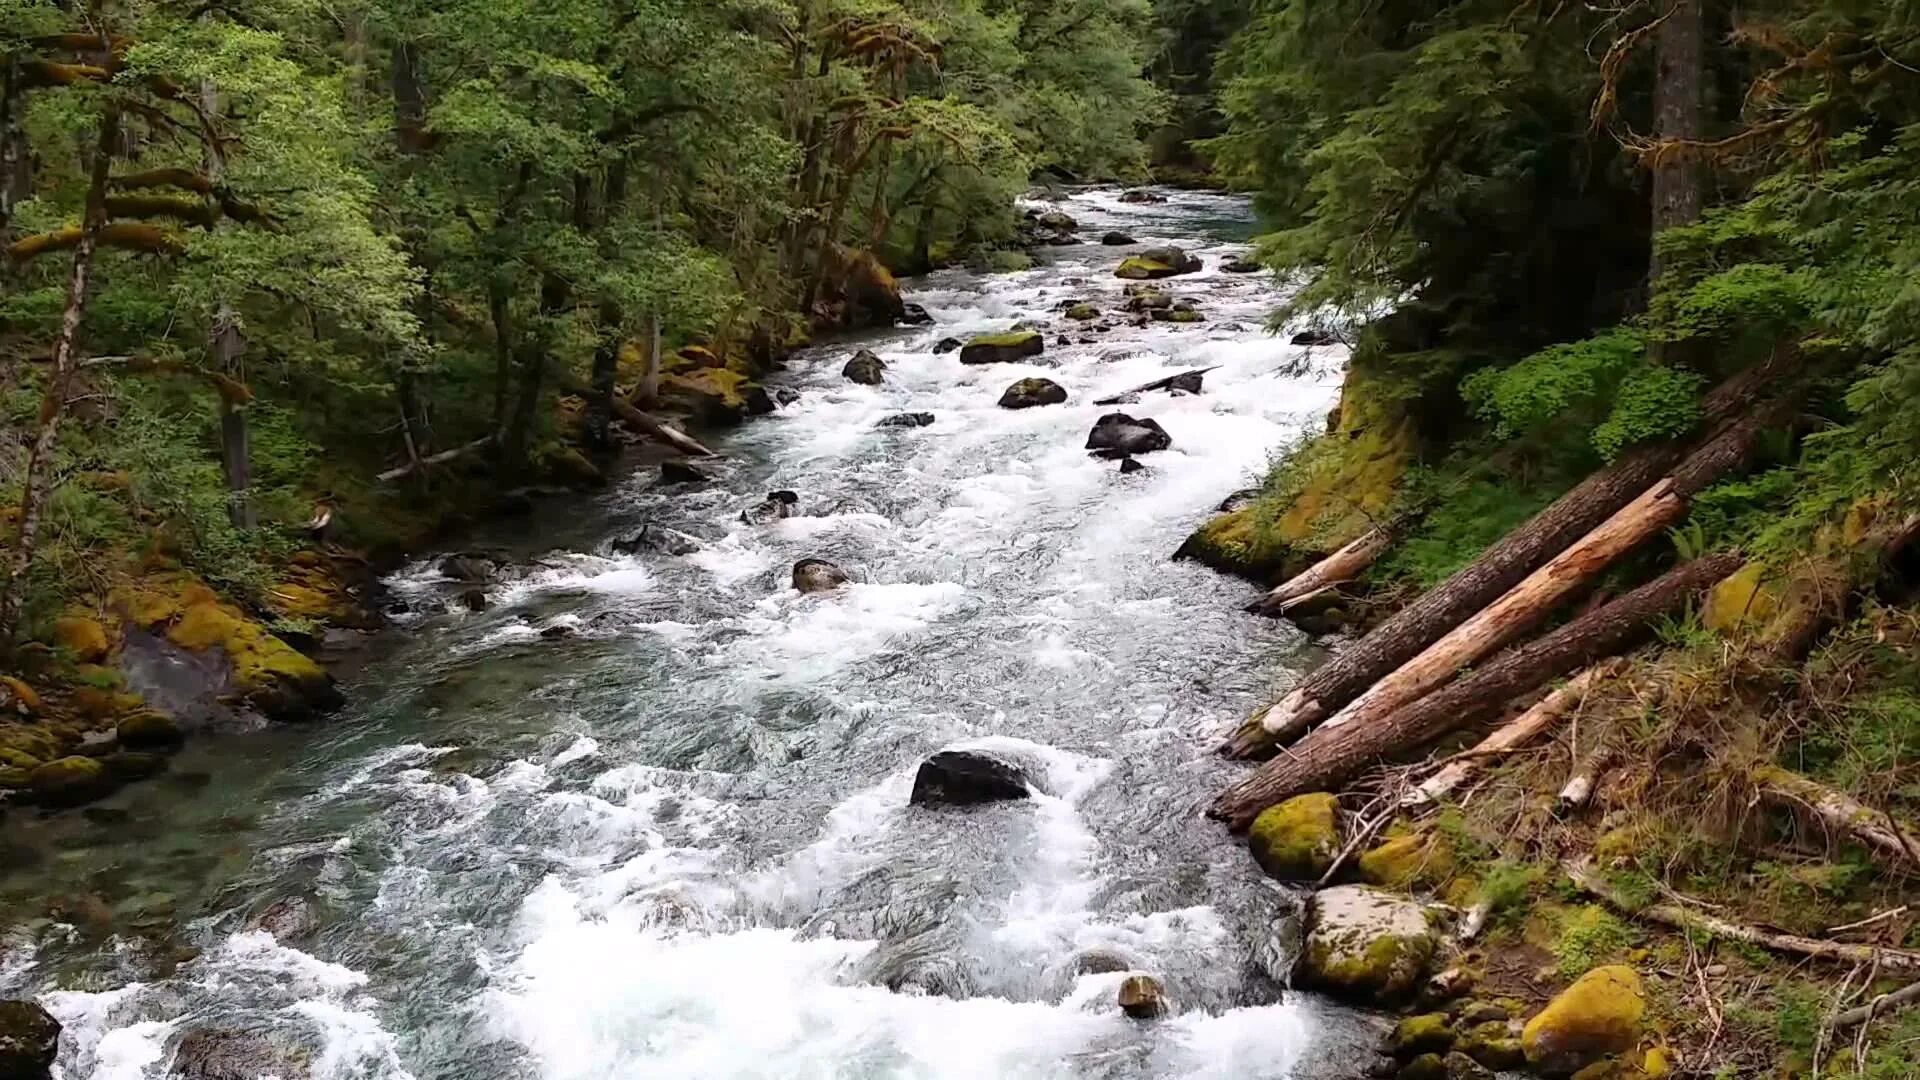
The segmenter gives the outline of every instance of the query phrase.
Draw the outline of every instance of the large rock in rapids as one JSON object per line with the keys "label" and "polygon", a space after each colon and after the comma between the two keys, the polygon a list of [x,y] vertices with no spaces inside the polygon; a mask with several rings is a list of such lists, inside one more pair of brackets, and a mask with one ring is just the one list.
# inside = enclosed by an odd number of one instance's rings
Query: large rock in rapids
{"label": "large rock in rapids", "polygon": [[1592,969],[1559,995],[1526,1025],[1521,1038],[1526,1061],[1538,1072],[1552,1076],[1570,1075],[1602,1059],[1634,1049],[1640,1038],[1646,1006],[1642,983],[1634,969],[1618,964]]}
{"label": "large rock in rapids", "polygon": [[842,373],[849,380],[862,385],[878,385],[882,383],[887,365],[875,354],[869,350],[861,349],[844,365]]}
{"label": "large rock in rapids", "polygon": [[1171,438],[1158,423],[1151,419],[1137,419],[1127,414],[1115,412],[1101,416],[1091,431],[1085,449],[1098,452],[1104,456],[1117,457],[1140,454],[1167,449],[1171,444]]}
{"label": "large rock in rapids", "polygon": [[1023,799],[1029,797],[1030,791],[1023,774],[1016,766],[986,753],[969,750],[944,750],[934,754],[920,765],[909,800],[911,805],[967,805],[996,801]]}
{"label": "large rock in rapids", "polygon": [[1117,1002],[1122,1012],[1130,1018],[1138,1020],[1154,1019],[1165,1014],[1168,1008],[1164,987],[1155,977],[1143,974],[1135,974],[1127,977],[1120,985],[1117,996]]}
{"label": "large rock in rapids", "polygon": [[914,428],[930,426],[935,422],[934,414],[926,412],[906,412],[886,416],[876,423],[877,428]]}
{"label": "large rock in rapids", "polygon": [[22,1000],[0,1001],[0,1078],[7,1080],[47,1080],[56,1056],[61,1026],[47,1011],[35,1002]]}
{"label": "large rock in rapids", "polygon": [[792,587],[803,594],[830,591],[848,582],[850,578],[840,567],[823,559],[808,558],[797,561],[792,570]]}
{"label": "large rock in rapids", "polygon": [[633,555],[648,550],[671,556],[682,556],[692,554],[702,549],[702,542],[689,534],[649,523],[644,525],[639,532],[630,537],[614,541],[610,546],[610,550],[617,554]]}
{"label": "large rock in rapids", "polygon": [[1326,873],[1341,847],[1342,840],[1337,797],[1326,793],[1312,793],[1295,797],[1262,812],[1254,821],[1248,833],[1249,848],[1257,864],[1271,876],[1286,881],[1317,881]]}
{"label": "large rock in rapids", "polygon": [[739,519],[746,524],[761,525],[770,524],[775,521],[794,516],[798,513],[798,494],[789,490],[777,490],[768,493],[765,500],[743,511]]}
{"label": "large rock in rapids", "polygon": [[1352,1001],[1388,1005],[1407,997],[1421,984],[1439,942],[1438,915],[1416,902],[1364,886],[1340,886],[1317,891],[1308,901],[1306,939],[1294,973],[1297,983]]}
{"label": "large rock in rapids", "polygon": [[1202,261],[1176,246],[1153,248],[1123,260],[1116,272],[1117,277],[1132,280],[1157,280],[1197,272],[1203,268]]}
{"label": "large rock in rapids", "polygon": [[279,1045],[263,1036],[242,1031],[222,1029],[196,1029],[186,1033],[175,1048],[172,1067],[168,1075],[175,1080],[255,1080],[268,1075],[284,1080],[304,1080],[311,1075],[310,1064],[304,1052]]}
{"label": "large rock in rapids", "polygon": [[1160,204],[1169,201],[1166,195],[1143,189],[1127,190],[1121,195],[1119,201],[1128,204]]}
{"label": "large rock in rapids", "polygon": [[975,365],[1018,361],[1042,354],[1045,348],[1044,337],[1040,332],[1028,330],[1015,330],[1008,333],[975,337],[960,350],[960,363]]}
{"label": "large rock in rapids", "polygon": [[1068,393],[1063,387],[1048,379],[1035,377],[1018,380],[1008,387],[998,402],[1000,407],[1010,409],[1022,409],[1064,403],[1068,398]]}

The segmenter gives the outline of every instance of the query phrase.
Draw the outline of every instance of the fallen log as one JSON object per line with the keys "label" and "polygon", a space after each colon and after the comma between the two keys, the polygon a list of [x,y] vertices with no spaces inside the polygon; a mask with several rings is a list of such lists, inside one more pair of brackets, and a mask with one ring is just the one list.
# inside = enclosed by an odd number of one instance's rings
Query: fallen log
{"label": "fallen log", "polygon": [[1581,704],[1594,685],[1617,669],[1617,665],[1608,663],[1588,667],[1562,686],[1552,691],[1516,718],[1493,732],[1470,750],[1445,766],[1403,798],[1402,807],[1420,808],[1437,802],[1482,771],[1489,759],[1522,748],[1558,723]]}
{"label": "fallen log", "polygon": [[1762,796],[1806,810],[1825,825],[1851,837],[1878,855],[1892,860],[1904,873],[1920,873],[1920,834],[1904,826],[1889,814],[1873,810],[1842,792],[1785,769],[1764,764],[1753,770],[1751,776]]}
{"label": "fallen log", "polygon": [[1920,971],[1920,952],[1802,937],[1739,924],[1676,904],[1657,904],[1636,909],[1600,877],[1589,861],[1563,863],[1563,870],[1574,884],[1629,916],[1654,922],[1685,931],[1701,933],[1747,943],[1778,952],[1853,964],[1876,965],[1882,970]]}
{"label": "fallen log", "polygon": [[1238,830],[1246,828],[1261,811],[1297,794],[1335,790],[1378,762],[1397,759],[1450,732],[1487,718],[1510,700],[1572,670],[1618,652],[1653,619],[1674,610],[1739,565],[1740,557],[1729,552],[1692,560],[1533,641],[1507,651],[1479,669],[1373,723],[1323,726],[1287,752],[1269,761],[1218,797],[1208,812]]}
{"label": "fallen log", "polygon": [[1836,1015],[1831,1024],[1836,1029],[1843,1029],[1866,1023],[1878,1016],[1887,1015],[1907,1005],[1920,1000],[1920,982],[1914,982],[1900,989],[1879,995],[1869,1000],[1867,1004],[1846,1010]]}
{"label": "fallen log", "polygon": [[471,442],[421,458],[416,457],[406,464],[376,475],[377,482],[386,483],[401,479],[415,472],[450,462],[473,454],[496,443],[496,436],[490,434]]}
{"label": "fallen log", "polygon": [[1366,571],[1391,544],[1393,535],[1384,527],[1375,527],[1331,554],[1307,570],[1276,587],[1245,609],[1250,613],[1276,617],[1284,616],[1289,609],[1300,601],[1317,594],[1328,588],[1350,581]]}
{"label": "fallen log", "polygon": [[[613,413],[630,427],[649,435],[689,456],[704,457],[718,456],[715,452],[663,421],[639,409],[616,393],[610,396]],[[555,363],[550,362],[547,369],[564,391],[591,399],[595,391],[585,380]]]}
{"label": "fallen log", "polygon": [[1094,405],[1107,406],[1122,404],[1128,396],[1164,389],[1174,388],[1174,383],[1187,379],[1196,379],[1217,368],[1217,365],[1204,368],[1187,370],[1130,389],[1095,401]]}
{"label": "fallen log", "polygon": [[1639,496],[1500,597],[1376,683],[1327,721],[1330,726],[1375,724],[1445,683],[1454,674],[1516,639],[1545,620],[1560,603],[1626,553],[1680,520],[1688,509],[1691,497],[1741,464],[1777,411],[1763,408],[1733,424]]}
{"label": "fallen log", "polygon": [[[1655,482],[1686,455],[1683,444],[1665,443],[1636,448],[1592,475],[1481,554],[1473,562],[1407,606],[1312,673],[1279,702],[1258,713],[1229,737],[1220,750],[1229,757],[1262,758],[1295,740],[1465,620],[1508,591],[1548,559],[1595,528]],[[1790,350],[1721,383],[1703,402],[1705,427],[1710,433],[1736,418],[1798,366],[1799,354]]]}

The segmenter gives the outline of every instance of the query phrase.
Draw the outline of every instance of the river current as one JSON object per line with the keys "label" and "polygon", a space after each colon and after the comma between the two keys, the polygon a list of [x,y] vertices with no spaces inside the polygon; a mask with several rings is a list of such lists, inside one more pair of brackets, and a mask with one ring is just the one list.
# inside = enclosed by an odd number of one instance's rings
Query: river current
{"label": "river current", "polygon": [[[908,285],[936,322],[802,352],[772,381],[800,398],[720,440],[712,485],[668,489],[650,468],[472,540],[502,565],[484,613],[465,612],[434,553],[387,581],[411,612],[344,681],[349,710],[321,727],[196,739],[169,773],[84,813],[6,822],[0,853],[0,997],[37,996],[65,1024],[59,1068],[69,1080],[163,1077],[187,1031],[215,1029],[260,1036],[316,1080],[660,1078],[1300,1078],[1357,1076],[1373,1028],[1359,1017],[1284,988],[1298,903],[1199,810],[1233,769],[1210,752],[1220,730],[1286,687],[1309,647],[1291,626],[1241,614],[1252,588],[1167,556],[1228,494],[1255,481],[1273,453],[1323,421],[1338,392],[1340,350],[1294,348],[1261,327],[1282,296],[1271,276],[1222,273],[1250,229],[1242,200],[1176,191],[1164,205],[1131,205],[1097,190],[1058,203],[1095,243],[1051,249],[1033,270],[998,275],[946,270]],[[1087,299],[1117,314],[1123,248],[1096,243],[1109,228],[1199,253],[1207,269],[1164,284],[1205,312],[1206,323],[1092,330],[1061,318],[1062,301]],[[1036,790],[1031,800],[960,809],[907,805],[918,761],[950,746],[984,746],[1025,766]],[[1101,397],[1195,366],[1212,368],[1199,395],[1146,394],[1122,410],[1160,422],[1174,442],[1130,476],[1082,449]],[[1046,327],[1047,352],[1029,363],[966,367],[934,344],[1025,321]],[[1146,1023],[1119,1014],[1120,965],[1163,981],[1174,1010]],[[995,404],[1009,383],[1031,374],[1061,382],[1069,403],[1014,412]],[[832,559],[854,579],[834,593],[798,595],[787,578],[800,557]],[[694,554],[615,553],[644,522],[699,537]],[[774,488],[797,492],[799,516],[755,526],[739,514]],[[879,387],[848,383],[840,366],[861,345],[890,365]],[[931,427],[875,428],[899,411],[932,412]],[[258,921],[290,898],[313,918]]]}

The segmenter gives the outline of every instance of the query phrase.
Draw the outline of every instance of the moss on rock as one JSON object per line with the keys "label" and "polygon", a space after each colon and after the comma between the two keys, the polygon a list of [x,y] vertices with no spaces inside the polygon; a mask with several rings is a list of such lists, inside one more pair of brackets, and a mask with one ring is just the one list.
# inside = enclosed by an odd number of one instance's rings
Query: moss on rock
{"label": "moss on rock", "polygon": [[1363,886],[1340,886],[1316,892],[1308,904],[1306,942],[1294,974],[1301,983],[1347,999],[1373,1003],[1388,1003],[1408,997],[1420,984],[1437,947],[1437,933],[1429,911],[1417,903]]}
{"label": "moss on rock", "polygon": [[1526,1062],[1521,1040],[1512,1035],[1506,1021],[1489,1021],[1474,1025],[1462,1033],[1454,1045],[1455,1049],[1490,1069],[1505,1071],[1523,1068]]}
{"label": "moss on rock", "polygon": [[1117,277],[1130,280],[1150,280],[1174,276],[1174,269],[1166,263],[1140,256],[1130,256],[1123,260],[1115,272]]}
{"label": "moss on rock", "polygon": [[1249,848],[1256,862],[1271,876],[1285,881],[1316,881],[1327,872],[1341,845],[1338,798],[1328,793],[1312,793],[1295,797],[1262,812],[1253,822],[1248,835]]}
{"label": "moss on rock", "polygon": [[1007,333],[976,336],[960,349],[959,359],[962,364],[973,365],[1016,361],[1043,354],[1045,347],[1044,336],[1035,331],[1012,331]]}
{"label": "moss on rock", "polygon": [[1388,839],[1359,857],[1356,863],[1359,877],[1368,884],[1407,891],[1417,886],[1436,887],[1453,878],[1455,862],[1452,844],[1440,833],[1407,832]]}
{"label": "moss on rock", "polygon": [[1638,974],[1622,964],[1597,968],[1583,975],[1527,1023],[1520,1039],[1528,1065],[1547,1075],[1570,1075],[1607,1058],[1634,1050],[1641,1036],[1646,1006],[1644,990]]}
{"label": "moss on rock", "polygon": [[665,376],[661,381],[662,397],[687,410],[698,423],[720,426],[740,423],[753,411],[753,391],[759,387],[747,376],[724,367],[699,369]]}
{"label": "moss on rock", "polygon": [[110,650],[111,642],[104,627],[98,620],[88,616],[70,615],[54,619],[51,630],[53,645],[65,651],[75,663],[96,663],[105,658]]}
{"label": "moss on rock", "polygon": [[1456,1043],[1456,1034],[1446,1015],[1441,1013],[1428,1013],[1407,1017],[1400,1021],[1389,1036],[1389,1047],[1396,1056],[1410,1057],[1428,1053],[1447,1053]]}
{"label": "moss on rock", "polygon": [[1064,314],[1067,319],[1078,321],[1089,321],[1099,317],[1100,311],[1098,307],[1090,303],[1077,303],[1068,308]]}
{"label": "moss on rock", "polygon": [[203,583],[186,575],[145,579],[123,598],[123,605],[134,625],[167,638],[173,645],[190,652],[220,651],[231,668],[231,685],[244,702],[272,719],[307,719],[337,707],[342,701],[331,677],[313,660],[302,654],[232,605],[224,602]]}
{"label": "moss on rock", "polygon": [[147,710],[124,717],[116,727],[117,739],[121,745],[136,748],[174,747],[184,740],[184,735],[171,717],[157,711]]}
{"label": "moss on rock", "polygon": [[118,785],[101,762],[89,757],[69,756],[50,761],[32,770],[29,779],[29,787],[36,802],[46,806],[59,807],[79,805],[109,795]]}
{"label": "moss on rock", "polygon": [[42,710],[43,704],[38,693],[22,679],[14,676],[0,676],[0,702],[9,702],[14,710],[25,715],[36,715]]}

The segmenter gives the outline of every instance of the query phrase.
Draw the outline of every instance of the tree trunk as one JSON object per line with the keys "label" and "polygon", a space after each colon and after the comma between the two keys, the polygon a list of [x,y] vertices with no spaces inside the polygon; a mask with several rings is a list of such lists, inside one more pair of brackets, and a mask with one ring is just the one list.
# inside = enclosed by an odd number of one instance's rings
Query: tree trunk
{"label": "tree trunk", "polygon": [[1445,766],[1402,799],[1402,807],[1417,808],[1434,804],[1480,773],[1490,758],[1518,750],[1541,736],[1581,705],[1595,684],[1610,675],[1616,668],[1616,664],[1599,664],[1587,668],[1560,687],[1552,691],[1513,720],[1493,732],[1470,750]]}
{"label": "tree trunk", "polygon": [[[244,406],[221,394],[218,403],[222,465],[228,491],[228,516],[235,528],[250,532],[256,525],[256,512],[250,497],[250,438]],[[220,297],[208,338],[217,372],[234,383],[244,385],[245,375],[241,360],[244,349],[238,315],[227,297]],[[218,142],[209,141],[204,154],[204,166],[209,186],[209,201],[218,200],[212,192],[223,182],[225,155]],[[211,123],[221,115],[217,87],[211,78],[203,78],[200,87],[201,110]]]}
{"label": "tree trunk", "polygon": [[15,205],[31,193],[30,159],[24,134],[19,124],[19,115],[24,105],[21,72],[21,57],[16,51],[6,55],[4,69],[0,69],[0,249],[11,243],[11,219]]}
{"label": "tree trunk", "polygon": [[503,435],[507,426],[513,367],[512,346],[508,293],[505,283],[497,279],[489,280],[488,291],[489,313],[494,335],[493,345],[495,361],[493,415],[493,429],[497,437]]}
{"label": "tree trunk", "polygon": [[11,651],[24,594],[24,583],[35,553],[38,527],[52,491],[52,459],[78,363],[76,353],[79,330],[84,315],[97,238],[106,216],[105,204],[112,159],[121,131],[121,112],[110,102],[101,120],[89,180],[80,237],[74,247],[62,320],[52,348],[50,371],[24,473],[18,531],[10,553],[5,581],[0,581],[0,651]]}
{"label": "tree trunk", "polygon": [[611,421],[621,340],[618,328],[620,320],[616,311],[610,321],[607,308],[603,306],[601,313],[602,328],[592,361],[591,380],[587,395],[586,438],[589,446],[605,451],[612,446]]}
{"label": "tree trunk", "polygon": [[571,291],[568,283],[556,274],[548,271],[542,278],[540,307],[541,325],[524,334],[515,350],[520,381],[512,412],[502,438],[503,461],[510,469],[523,469],[527,466],[532,430],[536,420],[547,366],[547,346],[551,331],[546,325],[566,304]]}
{"label": "tree trunk", "polygon": [[1238,829],[1245,829],[1261,811],[1298,794],[1334,790],[1373,765],[1399,758],[1450,732],[1487,718],[1510,700],[1572,670],[1618,651],[1653,619],[1674,610],[1741,564],[1739,556],[1727,552],[1691,561],[1523,646],[1508,650],[1489,664],[1375,722],[1325,726],[1221,795],[1208,812]]}
{"label": "tree trunk", "polygon": [[[1701,170],[1690,149],[1675,144],[1699,139],[1702,133],[1702,97],[1704,20],[1701,0],[1660,0],[1664,18],[1657,31],[1655,45],[1656,81],[1654,90],[1655,136],[1661,147],[1653,153],[1652,225],[1655,236],[1669,228],[1692,223],[1699,218],[1703,201]],[[1649,281],[1657,280],[1662,269],[1656,249],[1650,261]]]}
{"label": "tree trunk", "polygon": [[[1468,565],[1369,632],[1359,641],[1307,676],[1286,698],[1259,713],[1230,737],[1221,752],[1234,757],[1264,757],[1293,741],[1521,581],[1537,567],[1600,524],[1653,483],[1686,453],[1682,444],[1656,444],[1632,450],[1614,464],[1595,473],[1497,543]],[[1785,352],[1724,382],[1703,403],[1709,430],[1746,410],[1774,381],[1792,372],[1800,361],[1797,352]]]}
{"label": "tree trunk", "polygon": [[[714,452],[689,436],[616,396],[612,400],[612,409],[616,416],[636,430],[652,436],[685,454],[702,457],[717,456]],[[587,387],[575,376],[556,363],[550,363],[549,368],[558,385],[568,392],[583,393]]]}
{"label": "tree trunk", "polygon": [[1328,726],[1375,723],[1448,681],[1456,673],[1522,636],[1547,618],[1559,604],[1632,549],[1684,518],[1691,496],[1742,464],[1775,410],[1766,409],[1730,427],[1666,477],[1491,604],[1374,685],[1329,720]]}
{"label": "tree trunk", "polygon": [[1250,613],[1280,617],[1296,602],[1327,589],[1352,580],[1365,572],[1392,543],[1393,534],[1385,528],[1376,527],[1331,554],[1307,570],[1273,589],[1247,608]]}
{"label": "tree trunk", "polygon": [[1846,794],[1784,769],[1768,765],[1753,769],[1752,779],[1762,794],[1777,802],[1811,813],[1827,827],[1840,831],[1894,864],[1902,874],[1920,874],[1920,835],[1887,813],[1872,810]]}

